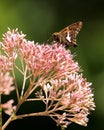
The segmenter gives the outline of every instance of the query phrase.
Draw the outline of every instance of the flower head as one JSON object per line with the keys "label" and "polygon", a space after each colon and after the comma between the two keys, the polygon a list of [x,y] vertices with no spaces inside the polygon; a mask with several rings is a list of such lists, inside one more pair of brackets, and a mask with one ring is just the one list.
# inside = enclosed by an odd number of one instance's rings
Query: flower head
{"label": "flower head", "polygon": [[10,100],[3,104],[1,104],[2,109],[4,110],[6,114],[10,115],[16,110],[16,106],[11,105],[14,103],[14,100],[10,99],[12,100]]}
{"label": "flower head", "polygon": [[11,70],[12,70],[12,64],[10,59],[5,56],[4,57],[1,53],[0,56],[0,72],[6,73],[7,72]]}
{"label": "flower head", "polygon": [[41,76],[44,80],[47,76],[50,78],[54,77],[56,78],[63,77],[72,73],[75,73],[79,71],[79,67],[77,62],[74,62],[73,58],[73,54],[72,56],[70,52],[71,51],[65,50],[65,48],[60,45],[59,47],[57,44],[49,45],[44,45],[34,44],[33,42],[27,41],[27,43],[21,45],[21,54],[24,58],[29,70],[31,70],[35,77]]}
{"label": "flower head", "polygon": [[12,90],[13,92],[14,88],[12,85],[13,85],[13,78],[9,76],[9,73],[3,74],[4,73],[0,73],[0,94],[2,94],[9,95]]}
{"label": "flower head", "polygon": [[21,43],[22,43],[25,36],[24,33],[23,35],[21,31],[19,34],[18,29],[14,30],[12,30],[8,29],[8,30],[3,36],[3,42],[1,42],[2,48],[5,54],[10,58],[12,58],[12,60],[16,59],[17,57],[18,49]]}

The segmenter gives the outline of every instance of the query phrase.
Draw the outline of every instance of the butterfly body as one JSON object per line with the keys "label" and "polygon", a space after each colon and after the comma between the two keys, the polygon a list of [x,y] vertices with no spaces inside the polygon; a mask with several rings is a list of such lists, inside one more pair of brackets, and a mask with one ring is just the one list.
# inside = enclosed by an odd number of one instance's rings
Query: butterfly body
{"label": "butterfly body", "polygon": [[82,22],[78,22],[74,23],[66,27],[60,31],[58,32],[53,33],[52,36],[53,40],[60,43],[61,44],[65,45],[65,47],[76,46],[77,46],[76,39],[76,37],[82,27]]}

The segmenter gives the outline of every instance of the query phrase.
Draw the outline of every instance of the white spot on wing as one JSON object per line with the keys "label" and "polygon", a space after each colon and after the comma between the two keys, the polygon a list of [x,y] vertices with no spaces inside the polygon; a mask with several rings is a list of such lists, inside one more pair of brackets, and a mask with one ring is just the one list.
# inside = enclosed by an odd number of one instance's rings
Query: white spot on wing
{"label": "white spot on wing", "polygon": [[71,38],[69,34],[69,33],[68,31],[66,39],[70,42],[71,42]]}

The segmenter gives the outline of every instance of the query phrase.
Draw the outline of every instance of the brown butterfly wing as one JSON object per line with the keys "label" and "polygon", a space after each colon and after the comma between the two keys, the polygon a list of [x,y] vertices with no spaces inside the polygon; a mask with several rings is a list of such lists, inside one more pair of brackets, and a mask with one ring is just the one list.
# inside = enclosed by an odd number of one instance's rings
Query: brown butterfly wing
{"label": "brown butterfly wing", "polygon": [[[82,27],[82,22],[78,22],[74,23],[65,28],[60,31],[60,35],[64,41],[62,41],[64,45],[65,43],[65,46],[69,46],[73,45],[76,46],[77,44],[76,43],[76,39],[77,35]],[[67,39],[67,36],[69,35],[70,40]]]}

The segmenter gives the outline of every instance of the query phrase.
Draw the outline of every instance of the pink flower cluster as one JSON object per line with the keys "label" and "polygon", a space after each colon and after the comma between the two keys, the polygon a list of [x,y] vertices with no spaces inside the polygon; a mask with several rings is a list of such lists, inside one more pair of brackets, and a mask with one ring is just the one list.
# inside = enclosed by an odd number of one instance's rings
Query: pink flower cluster
{"label": "pink flower cluster", "polygon": [[52,45],[44,45],[35,44],[32,42],[29,41],[25,44],[21,44],[21,54],[24,58],[29,70],[31,70],[34,75],[34,77],[36,77],[41,76],[44,80],[48,75],[48,78],[58,78],[63,77],[70,74],[76,72],[74,73],[78,72],[79,68],[78,63],[73,61],[72,59],[73,57],[70,53],[70,52],[65,50],[65,48],[56,44]]}
{"label": "pink flower cluster", "polygon": [[[7,57],[0,54],[0,95],[8,95],[15,89],[13,85],[13,77],[10,76],[9,71],[12,70],[11,63]],[[13,105],[13,100],[12,99],[3,104],[0,104],[0,106],[7,114],[11,115],[11,113],[12,113],[14,108],[16,107],[14,106],[13,108],[12,103]]]}
{"label": "pink flower cluster", "polygon": [[[24,34],[18,32],[18,30],[12,30],[11,32],[10,28],[6,34],[4,34],[2,45],[2,48],[5,54],[6,54],[6,58],[10,60],[12,62],[5,62],[7,63],[4,67],[1,63],[0,67],[1,69],[6,67],[6,70],[10,70],[8,68],[9,64],[11,69],[11,66],[15,65],[15,60],[17,57],[23,61],[25,68],[27,68],[28,72],[29,75],[26,77],[29,77],[31,82],[30,84],[33,83],[33,85],[29,90],[28,94],[32,93],[36,88],[40,88],[37,90],[35,99],[36,98],[43,101],[43,102],[46,106],[46,110],[45,111],[47,116],[49,116],[59,125],[60,125],[65,128],[72,122],[78,123],[78,124],[86,126],[88,121],[87,117],[90,112],[90,110],[94,110],[95,106],[92,90],[91,89],[91,83],[87,82],[87,80],[83,78],[82,74],[80,74],[80,68],[78,64],[78,62],[73,61],[73,56],[70,51],[71,50],[66,50],[63,46],[58,43],[54,43],[51,45],[44,44],[40,45],[37,43],[35,44],[34,42],[26,40]],[[1,93],[9,94],[13,89],[13,87],[11,87],[12,83],[12,79],[7,74],[2,76],[2,79],[0,76],[0,83],[2,83],[2,87],[0,84],[0,93],[3,94]],[[25,72],[24,69],[21,69],[22,72]],[[25,94],[26,98],[28,98],[29,97]]]}
{"label": "pink flower cluster", "polygon": [[13,106],[14,100],[10,99],[12,100],[10,100],[3,104],[1,104],[2,110],[3,108],[6,114],[10,115],[16,110],[16,106]]}
{"label": "pink flower cluster", "polygon": [[24,33],[23,35],[21,31],[19,34],[18,29],[14,30],[12,30],[8,29],[7,33],[3,35],[3,42],[1,43],[2,47],[2,48],[9,59],[11,58],[14,59],[17,57],[18,49],[18,48],[22,41],[25,36]]}
{"label": "pink flower cluster", "polygon": [[10,77],[9,73],[3,74],[1,71],[0,73],[0,94],[2,94],[9,95],[12,90],[13,92],[14,88],[12,85],[13,85],[13,79],[14,78]]}
{"label": "pink flower cluster", "polygon": [[[72,73],[64,79],[52,79],[51,78],[50,83],[42,83],[41,86],[43,86],[43,89],[45,93],[45,95],[43,98],[43,93],[38,93],[38,97],[39,95],[43,102],[45,97],[49,103],[51,98],[52,100],[50,104],[47,108],[50,112],[50,116],[58,123],[56,124],[62,125],[62,127],[68,127],[66,126],[72,122],[74,122],[78,124],[86,126],[88,121],[88,117],[87,119],[88,114],[90,114],[90,110],[94,110],[95,106],[93,96],[94,96],[92,92],[91,87],[90,87],[92,83],[87,82],[82,76],[82,74],[74,73]],[[64,113],[62,115],[58,113],[61,111]],[[45,102],[46,104],[48,103],[46,102]],[[48,98],[47,96],[48,94]],[[58,114],[55,114],[56,113]]]}

